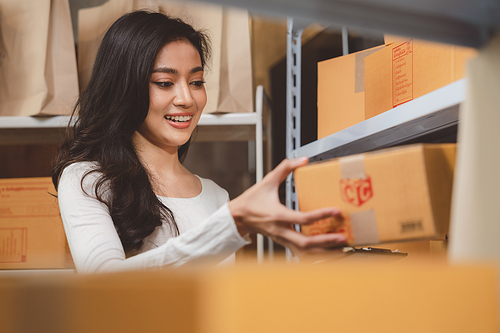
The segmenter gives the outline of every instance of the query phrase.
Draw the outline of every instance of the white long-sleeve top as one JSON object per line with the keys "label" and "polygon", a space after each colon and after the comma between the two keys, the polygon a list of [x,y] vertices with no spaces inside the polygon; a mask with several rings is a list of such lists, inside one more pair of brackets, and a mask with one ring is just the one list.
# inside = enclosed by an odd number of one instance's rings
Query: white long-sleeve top
{"label": "white long-sleeve top", "polygon": [[58,198],[61,215],[69,245],[77,271],[86,273],[125,270],[133,270],[166,267],[176,267],[190,263],[197,263],[210,261],[219,262],[250,242],[248,237],[240,237],[227,205],[228,193],[212,181],[198,177],[202,183],[202,191],[198,196],[191,198],[171,198],[159,197],[162,201],[173,213],[180,232],[180,236],[174,237],[169,227],[165,224],[156,228],[154,232],[146,238],[138,254],[127,258],[106,205],[98,201],[94,196],[94,184],[98,176],[95,172],[84,178],[82,191],[81,181],[84,174],[96,165],[90,162],[78,162],[65,168],[60,179],[58,189]]}

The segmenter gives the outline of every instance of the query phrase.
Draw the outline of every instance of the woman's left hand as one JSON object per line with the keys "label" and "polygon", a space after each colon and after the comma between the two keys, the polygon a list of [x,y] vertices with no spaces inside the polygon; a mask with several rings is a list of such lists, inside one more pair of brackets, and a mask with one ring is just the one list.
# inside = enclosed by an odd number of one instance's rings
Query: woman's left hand
{"label": "woman's left hand", "polygon": [[340,211],[335,208],[325,208],[307,212],[301,212],[289,209],[280,202],[278,194],[278,189],[280,185],[292,171],[299,167],[307,164],[308,158],[300,158],[292,160],[284,160],[272,171],[265,176],[263,180],[253,186],[236,198],[229,202],[229,208],[240,234],[253,233],[259,233],[288,248],[297,254],[306,253],[321,253],[333,248],[338,248],[346,245],[346,239],[344,235],[335,233],[311,236],[307,236],[294,230],[293,224],[305,225],[329,217],[339,217]]}

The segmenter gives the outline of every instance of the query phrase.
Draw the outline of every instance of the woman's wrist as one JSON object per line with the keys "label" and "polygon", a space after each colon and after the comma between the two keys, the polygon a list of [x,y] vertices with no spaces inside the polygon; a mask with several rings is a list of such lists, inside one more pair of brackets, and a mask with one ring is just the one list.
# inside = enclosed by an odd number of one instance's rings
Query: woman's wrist
{"label": "woman's wrist", "polygon": [[240,235],[243,236],[247,235],[250,232],[243,221],[243,210],[241,209],[237,199],[233,199],[235,200],[231,200],[228,204],[228,207],[231,215],[232,215],[234,221],[237,229]]}

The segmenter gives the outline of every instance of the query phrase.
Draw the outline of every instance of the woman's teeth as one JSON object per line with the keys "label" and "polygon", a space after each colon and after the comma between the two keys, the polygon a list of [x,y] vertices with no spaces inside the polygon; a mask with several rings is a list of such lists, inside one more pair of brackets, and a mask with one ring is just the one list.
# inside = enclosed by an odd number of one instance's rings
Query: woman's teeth
{"label": "woman's teeth", "polygon": [[165,119],[169,121],[178,122],[186,122],[190,121],[193,117],[194,116],[167,116],[169,115],[165,116]]}

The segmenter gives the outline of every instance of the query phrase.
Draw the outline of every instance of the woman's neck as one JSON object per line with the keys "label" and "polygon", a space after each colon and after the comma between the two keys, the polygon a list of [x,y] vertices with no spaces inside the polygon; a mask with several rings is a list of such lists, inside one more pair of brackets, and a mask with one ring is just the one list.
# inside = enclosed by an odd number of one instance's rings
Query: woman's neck
{"label": "woman's neck", "polygon": [[181,164],[178,157],[178,149],[175,147],[160,147],[155,145],[148,141],[138,133],[133,137],[133,143],[137,154],[140,160],[152,178],[151,180],[154,191],[158,195],[168,197],[183,197],[187,198],[197,196],[201,190],[201,182]]}
{"label": "woman's neck", "polygon": [[140,133],[136,132],[132,139],[136,152],[139,158],[148,171],[154,175],[159,176],[166,174],[173,175],[184,172],[185,168],[181,164],[178,157],[178,151],[177,147],[171,147],[169,146],[161,147],[150,142],[143,137]]}

